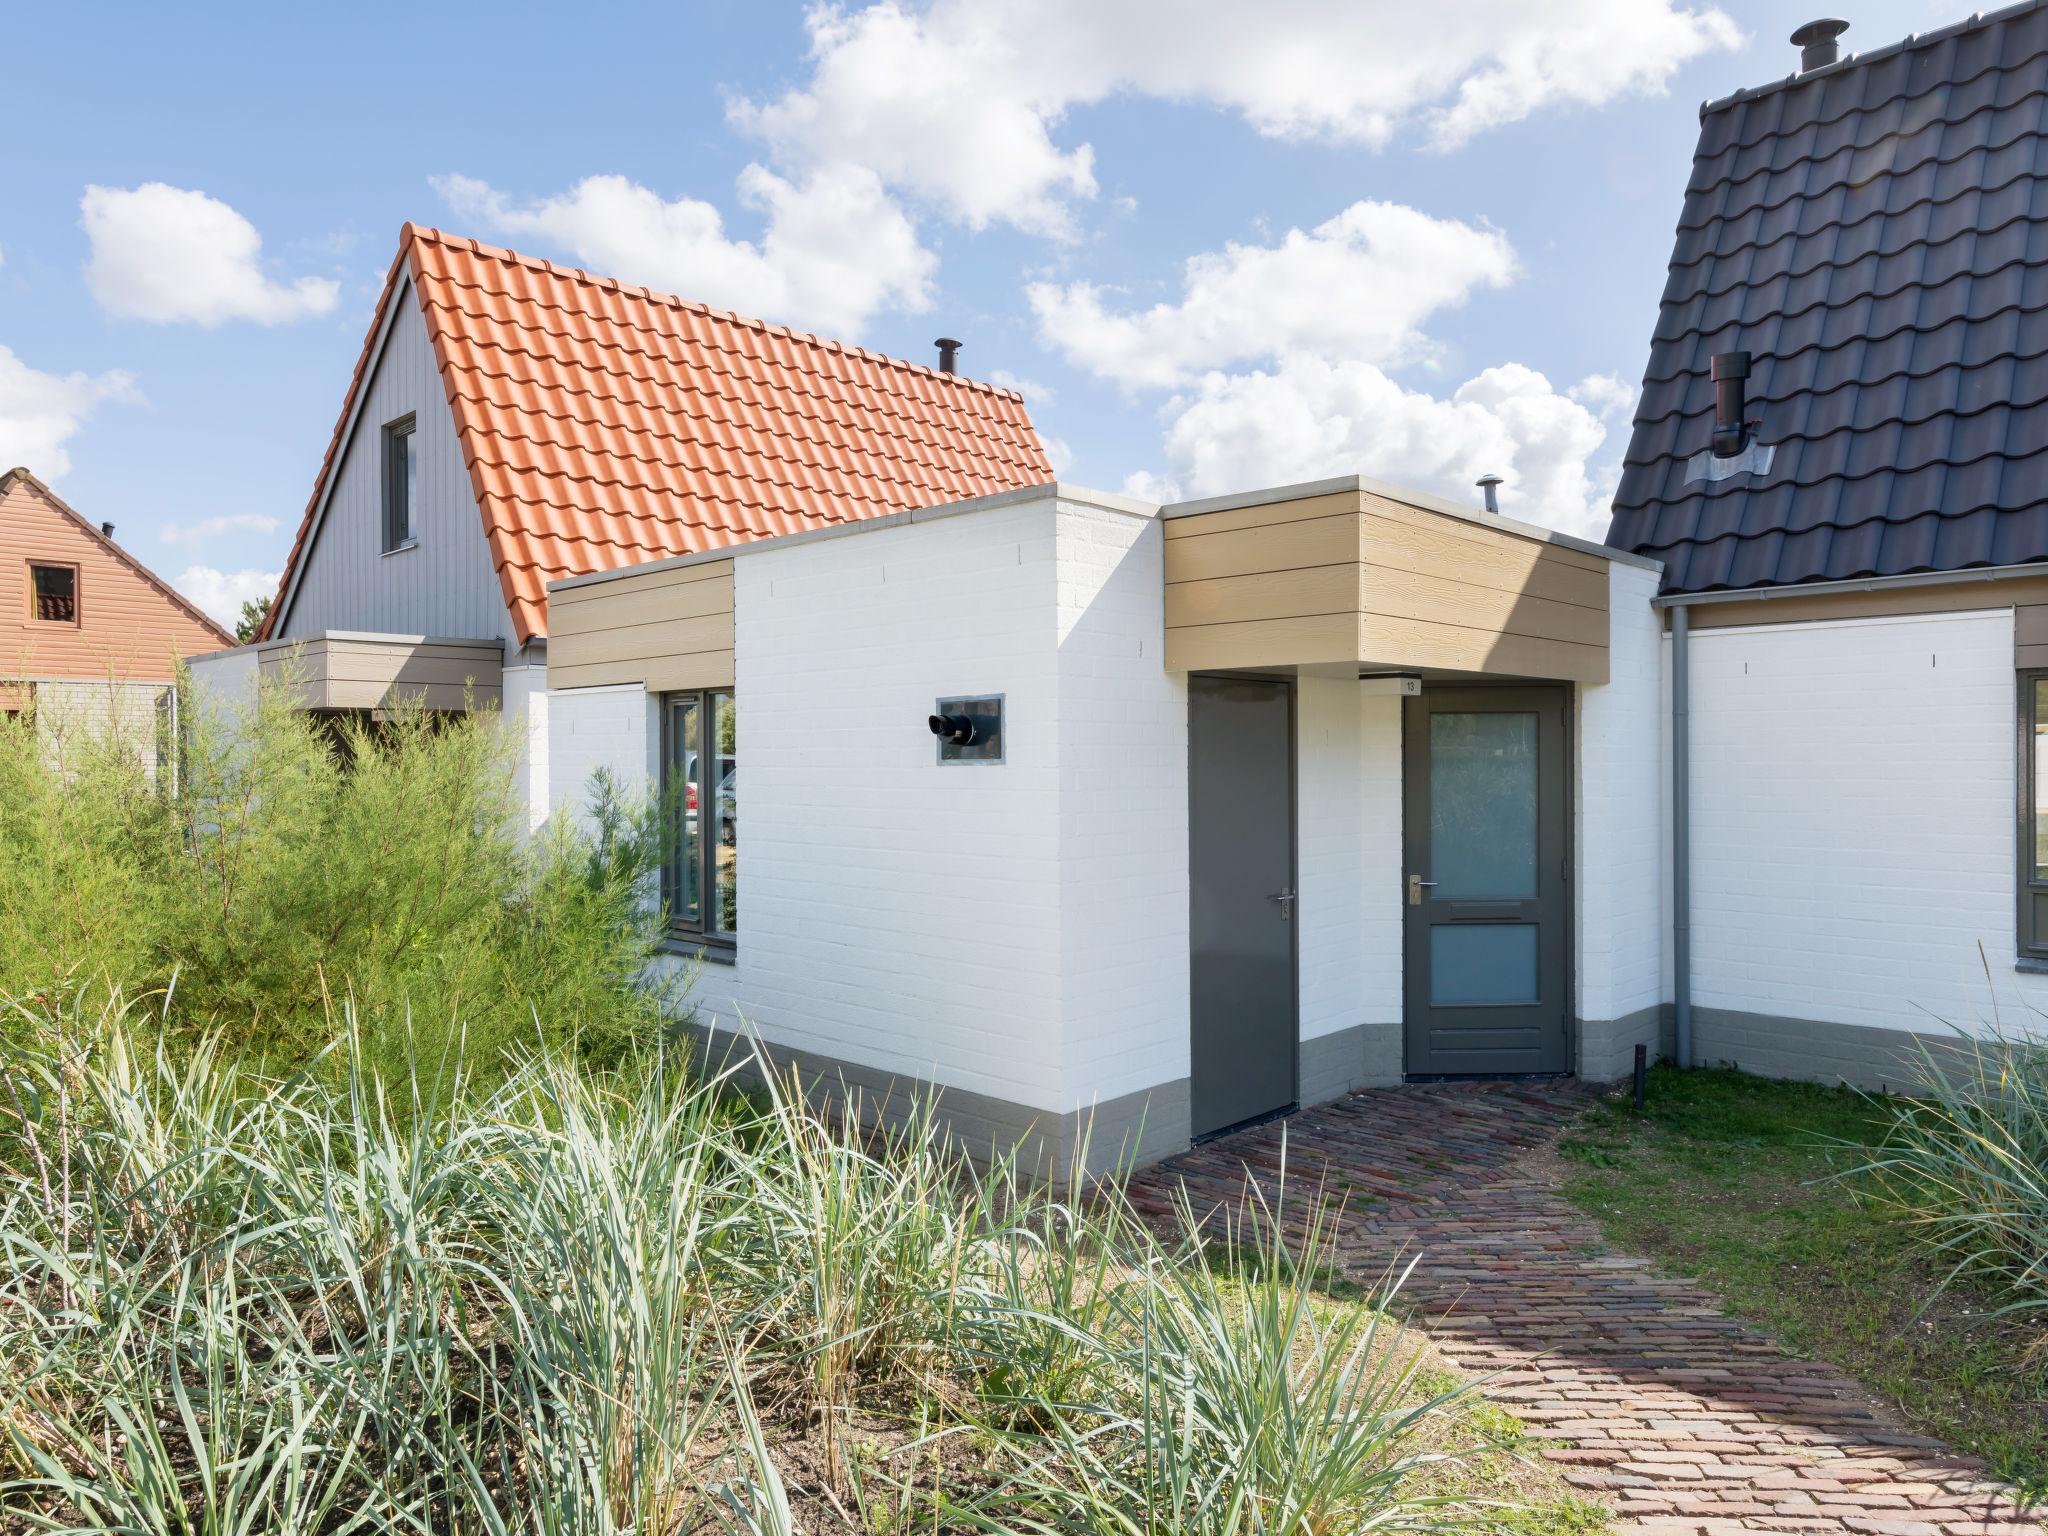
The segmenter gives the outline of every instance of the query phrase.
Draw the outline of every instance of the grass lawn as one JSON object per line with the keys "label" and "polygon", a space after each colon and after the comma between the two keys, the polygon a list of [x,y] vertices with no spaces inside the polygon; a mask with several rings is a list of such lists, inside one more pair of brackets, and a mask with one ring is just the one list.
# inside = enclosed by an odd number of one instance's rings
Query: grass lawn
{"label": "grass lawn", "polygon": [[1849,1090],[1767,1081],[1732,1072],[1657,1068],[1650,1077],[1646,1110],[1638,1117],[1624,1097],[1603,1103],[1561,1145],[1568,1198],[1598,1220],[1610,1243],[1701,1279],[1724,1297],[1731,1313],[1756,1323],[1794,1350],[1836,1363],[1894,1405],[1910,1425],[1982,1455],[1998,1474],[2037,1496],[2048,1490],[2048,1353],[2026,1354],[2039,1335],[1983,1320],[1998,1299],[1960,1286],[1936,1295],[1941,1273],[1918,1258],[1900,1224],[1860,1196],[1861,1180],[1841,1176],[1862,1161],[1853,1146],[1883,1134],[1882,1109]]}

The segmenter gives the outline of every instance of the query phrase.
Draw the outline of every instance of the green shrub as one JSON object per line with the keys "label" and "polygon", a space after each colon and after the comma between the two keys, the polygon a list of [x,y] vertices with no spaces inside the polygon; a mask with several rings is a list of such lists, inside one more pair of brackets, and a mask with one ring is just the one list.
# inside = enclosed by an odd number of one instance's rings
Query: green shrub
{"label": "green shrub", "polygon": [[490,710],[448,719],[403,706],[386,720],[322,720],[290,706],[284,684],[269,684],[243,709],[191,702],[178,772],[155,776],[119,725],[54,738],[25,722],[0,722],[0,998],[101,993],[117,979],[134,991],[176,989],[178,1019],[227,1030],[237,1046],[286,1066],[307,1060],[332,1035],[338,1002],[353,998],[370,1060],[393,1066],[415,1045],[423,1059],[495,1060],[511,1043],[576,1039],[601,1054],[657,1026],[669,997],[642,984],[662,929],[651,886],[659,858],[658,815],[599,783],[592,837],[558,821],[528,838],[513,783],[509,741]]}
{"label": "green shrub", "polygon": [[1891,1120],[1881,1148],[1868,1165],[1881,1200],[1897,1211],[1951,1278],[1984,1276],[2013,1298],[2002,1314],[2031,1314],[2048,1322],[2048,1048],[1997,1028],[1981,1038],[1965,1036],[1940,1054],[1919,1043],[1919,1069],[1926,1086],[1914,1097],[1883,1101]]}

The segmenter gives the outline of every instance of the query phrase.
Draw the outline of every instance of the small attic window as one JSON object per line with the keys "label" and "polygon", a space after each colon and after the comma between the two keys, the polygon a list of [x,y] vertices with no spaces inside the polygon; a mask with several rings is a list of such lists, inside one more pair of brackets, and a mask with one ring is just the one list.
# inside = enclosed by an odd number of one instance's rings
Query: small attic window
{"label": "small attic window", "polygon": [[383,430],[384,448],[384,551],[388,553],[413,546],[417,538],[416,500],[418,479],[416,417],[409,414],[385,425]]}
{"label": "small attic window", "polygon": [[30,617],[33,622],[76,625],[78,621],[78,568],[74,565],[31,564],[30,569]]}

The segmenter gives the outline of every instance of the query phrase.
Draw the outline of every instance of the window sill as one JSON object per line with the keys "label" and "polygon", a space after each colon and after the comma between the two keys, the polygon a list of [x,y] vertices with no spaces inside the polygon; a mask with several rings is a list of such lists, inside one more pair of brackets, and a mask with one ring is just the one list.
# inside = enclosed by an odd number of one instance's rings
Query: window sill
{"label": "window sill", "polygon": [[2014,966],[2015,972],[2025,974],[2048,974],[2048,958],[2036,958],[2023,956],[2016,959]]}
{"label": "window sill", "polygon": [[664,955],[701,960],[710,963],[728,965],[736,964],[737,952],[736,943],[684,934],[671,936],[663,940],[658,951]]}
{"label": "window sill", "polygon": [[415,538],[406,540],[383,550],[382,555],[387,557],[413,550],[419,547],[419,541]]}

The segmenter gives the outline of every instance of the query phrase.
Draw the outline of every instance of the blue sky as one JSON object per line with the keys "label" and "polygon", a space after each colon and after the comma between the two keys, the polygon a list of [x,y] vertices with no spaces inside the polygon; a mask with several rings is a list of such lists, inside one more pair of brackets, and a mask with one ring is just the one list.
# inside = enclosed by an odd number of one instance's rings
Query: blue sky
{"label": "blue sky", "polygon": [[[963,371],[1021,385],[1066,479],[1166,497],[1355,470],[1462,496],[1482,469],[1507,475],[1507,509],[1597,536],[1638,383],[1703,98],[1783,76],[1796,62],[1785,36],[1816,7],[1658,0],[1479,0],[1134,4],[1100,0],[951,0],[870,6],[20,7],[10,12],[8,110],[0,116],[0,467],[23,461],[157,569],[223,615],[272,583],[306,500],[402,221],[410,218],[923,360],[940,333],[964,339]],[[1855,8],[1845,46],[1871,48],[1960,19],[1960,5],[1877,0]]]}

